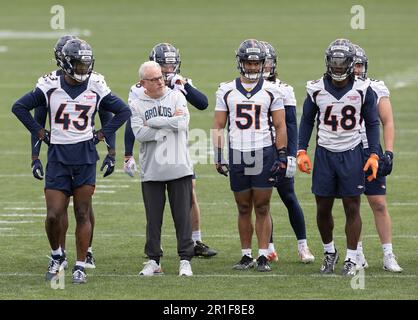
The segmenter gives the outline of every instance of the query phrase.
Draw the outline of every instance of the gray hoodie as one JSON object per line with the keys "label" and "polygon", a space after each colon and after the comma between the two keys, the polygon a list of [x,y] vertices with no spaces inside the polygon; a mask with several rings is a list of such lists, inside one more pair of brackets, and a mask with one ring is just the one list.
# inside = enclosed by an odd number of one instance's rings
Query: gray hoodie
{"label": "gray hoodie", "polygon": [[[139,162],[141,166],[141,181],[168,181],[184,177],[193,174],[193,168],[188,148],[188,127],[190,116],[187,107],[187,101],[182,93],[166,87],[164,95],[160,98],[156,99],[151,98],[145,94],[143,88],[138,89],[135,96],[130,95],[129,104],[132,112],[131,121],[131,126],[136,139],[141,142],[139,153]],[[184,114],[179,116],[174,116],[176,110],[181,110]]]}

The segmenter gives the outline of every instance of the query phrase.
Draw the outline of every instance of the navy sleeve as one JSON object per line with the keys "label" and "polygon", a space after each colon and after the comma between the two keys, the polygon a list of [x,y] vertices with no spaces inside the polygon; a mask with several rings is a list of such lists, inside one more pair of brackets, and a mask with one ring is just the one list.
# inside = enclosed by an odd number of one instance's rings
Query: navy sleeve
{"label": "navy sleeve", "polygon": [[303,113],[300,122],[299,133],[298,150],[307,150],[311,136],[315,121],[315,118],[319,110],[318,106],[312,101],[308,94],[303,105]]}
{"label": "navy sleeve", "polygon": [[125,128],[124,140],[125,146],[125,156],[132,156],[133,154],[133,149],[135,141],[135,137],[131,126],[131,119],[129,118],[126,123]]}
{"label": "navy sleeve", "polygon": [[39,106],[46,106],[46,100],[44,95],[42,91],[38,88],[28,93],[15,102],[12,108],[12,111],[15,115],[23,124],[33,135],[37,135],[39,131],[43,128],[40,124],[35,121],[30,112],[33,109]]}
{"label": "navy sleeve", "polygon": [[[37,108],[36,108],[34,112],[34,118],[36,122],[40,124],[43,128],[45,128],[47,115],[47,111],[46,106],[42,106]],[[40,150],[42,142],[38,139],[37,135],[36,135],[31,134],[31,139],[32,157],[38,157],[40,153]]]}
{"label": "navy sleeve", "polygon": [[208,100],[206,96],[198,90],[186,82],[186,83],[184,87],[187,93],[187,95],[185,95],[187,101],[196,108],[200,110],[205,110],[208,106]]}
{"label": "navy sleeve", "polygon": [[120,98],[113,94],[110,93],[101,100],[99,108],[103,108],[106,111],[112,112],[116,115],[107,123],[101,129],[106,138],[107,139],[119,129],[128,119],[131,115],[131,112],[129,108]]}
{"label": "navy sleeve", "polygon": [[287,148],[289,156],[292,156],[296,157],[297,149],[297,126],[296,107],[287,105],[286,104],[285,109],[286,124],[287,130],[287,135],[288,143]]}
{"label": "navy sleeve", "polygon": [[365,122],[366,132],[370,153],[374,153],[379,154],[379,141],[380,137],[379,124],[379,117],[378,112],[376,106],[376,98],[372,89],[369,87],[366,92],[365,99],[361,110],[361,114]]}
{"label": "navy sleeve", "polygon": [[[113,117],[113,114],[110,112],[99,109],[100,110],[98,112],[100,120],[102,129],[106,124],[110,122]],[[114,133],[107,137],[106,136],[106,141],[108,145],[108,148],[114,150],[116,147],[116,134]]]}

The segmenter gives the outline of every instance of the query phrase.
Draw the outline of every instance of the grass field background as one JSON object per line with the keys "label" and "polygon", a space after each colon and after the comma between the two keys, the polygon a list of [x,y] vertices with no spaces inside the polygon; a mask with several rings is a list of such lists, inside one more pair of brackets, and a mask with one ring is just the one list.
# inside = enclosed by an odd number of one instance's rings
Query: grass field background
{"label": "grass field background", "polygon": [[[1,2],[0,9],[0,134],[0,299],[418,299],[418,184],[417,171],[418,144],[417,140],[418,38],[417,1],[366,1],[360,2],[324,1],[178,1],[174,2],[126,1],[62,1],[65,11],[65,33],[80,29],[93,48],[96,59],[95,70],[103,74],[112,90],[126,101],[129,87],[137,81],[137,68],[146,60],[151,49],[157,42],[170,42],[180,49],[183,75],[193,79],[195,86],[207,94],[211,106],[204,112],[191,108],[191,128],[201,128],[208,131],[212,124],[216,88],[220,82],[237,77],[235,52],[240,42],[250,37],[268,41],[279,51],[279,77],[295,87],[300,117],[306,81],[319,78],[324,71],[323,55],[328,44],[336,38],[345,37],[364,47],[370,59],[369,72],[371,76],[385,81],[390,89],[396,124],[395,167],[388,181],[388,201],[393,223],[393,246],[404,272],[398,276],[382,271],[382,252],[371,212],[364,197],[362,211],[365,254],[371,267],[366,271],[365,290],[352,290],[349,279],[338,276],[326,277],[319,276],[322,247],[316,224],[314,199],[310,189],[310,176],[297,173],[296,190],[305,214],[309,244],[316,257],[315,264],[303,265],[298,262],[296,241],[284,207],[275,192],[272,202],[275,237],[280,261],[273,264],[273,273],[234,272],[231,267],[240,257],[240,247],[236,223],[236,209],[228,180],[217,174],[212,164],[196,164],[197,191],[201,209],[201,228],[204,241],[220,253],[213,259],[194,259],[192,263],[195,276],[191,278],[179,278],[174,229],[168,205],[165,214],[163,237],[164,257],[162,261],[165,276],[142,279],[136,276],[142,267],[145,238],[145,216],[138,178],[132,179],[122,172],[123,156],[123,130],[118,131],[117,156],[117,171],[105,180],[98,172],[97,191],[94,197],[96,224],[93,246],[98,268],[88,272],[88,283],[83,286],[71,285],[68,271],[65,290],[51,290],[43,280],[48,262],[49,247],[44,228],[45,203],[43,196],[43,184],[32,177],[30,166],[29,134],[11,113],[11,106],[15,100],[33,88],[39,76],[55,69],[52,49],[58,37],[50,27],[51,7],[56,1],[26,1]],[[341,205],[337,200],[334,211],[336,247],[345,255],[344,215]],[[366,30],[354,30],[350,28],[351,6],[361,4],[365,7]],[[67,249],[71,267],[75,259],[73,214],[70,210],[70,228],[68,234]],[[43,147],[42,159],[45,166],[46,154]],[[100,155],[106,154],[104,147],[100,146]],[[256,255],[256,241],[254,236],[253,248]]]}

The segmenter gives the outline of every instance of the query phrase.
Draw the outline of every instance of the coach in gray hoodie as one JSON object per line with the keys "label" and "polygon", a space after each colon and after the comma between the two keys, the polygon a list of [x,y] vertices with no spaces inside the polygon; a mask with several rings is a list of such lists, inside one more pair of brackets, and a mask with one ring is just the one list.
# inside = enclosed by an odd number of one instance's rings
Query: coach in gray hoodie
{"label": "coach in gray hoodie", "polygon": [[141,182],[143,198],[146,212],[147,224],[146,230],[147,234],[145,252],[150,259],[139,275],[146,276],[151,276],[162,272],[160,261],[162,255],[161,244],[161,230],[167,189],[172,214],[176,230],[178,255],[180,259],[179,275],[193,276],[190,261],[194,254],[191,221],[192,181],[193,169],[188,149],[188,126],[190,117],[184,95],[165,86],[165,82],[159,64],[151,61],[142,64],[139,70],[140,84],[138,88],[138,99],[128,101],[132,111],[131,126],[136,139],[141,142],[139,154],[141,167]]}

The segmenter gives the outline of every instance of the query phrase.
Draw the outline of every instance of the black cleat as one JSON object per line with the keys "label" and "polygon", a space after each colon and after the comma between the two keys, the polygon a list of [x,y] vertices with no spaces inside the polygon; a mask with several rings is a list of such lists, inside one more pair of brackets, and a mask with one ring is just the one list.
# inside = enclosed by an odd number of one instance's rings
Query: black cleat
{"label": "black cleat", "polygon": [[330,274],[334,273],[336,263],[337,263],[339,258],[337,250],[335,253],[331,253],[325,252],[323,261],[322,265],[320,269],[321,274]]}
{"label": "black cleat", "polygon": [[254,267],[255,264],[254,259],[246,255],[244,255],[238,263],[233,266],[233,269],[238,270],[246,270]]}
{"label": "black cleat", "polygon": [[196,243],[194,247],[194,252],[195,256],[199,256],[208,258],[216,255],[217,253],[217,251],[204,244],[204,243],[200,241],[196,241]]}
{"label": "black cleat", "polygon": [[356,275],[356,263],[355,263],[349,259],[345,261],[344,262],[344,263],[341,271],[342,275],[348,277],[352,277]]}
{"label": "black cleat", "polygon": [[47,257],[51,260],[48,266],[48,270],[46,273],[45,277],[46,281],[50,281],[61,272],[65,268],[67,264],[65,255],[64,254],[60,256],[58,255],[52,255]]}
{"label": "black cleat", "polygon": [[272,270],[268,262],[268,258],[263,255],[261,255],[256,261],[256,270],[259,272],[268,272]]}
{"label": "black cleat", "polygon": [[92,253],[91,252],[87,252],[86,258],[85,261],[85,268],[90,269],[94,269],[96,268],[95,261],[95,260]]}
{"label": "black cleat", "polygon": [[75,284],[83,284],[87,282],[87,276],[84,268],[79,266],[75,266],[72,271],[73,271],[72,278],[72,283]]}

